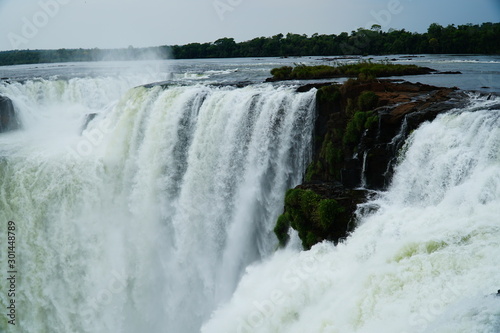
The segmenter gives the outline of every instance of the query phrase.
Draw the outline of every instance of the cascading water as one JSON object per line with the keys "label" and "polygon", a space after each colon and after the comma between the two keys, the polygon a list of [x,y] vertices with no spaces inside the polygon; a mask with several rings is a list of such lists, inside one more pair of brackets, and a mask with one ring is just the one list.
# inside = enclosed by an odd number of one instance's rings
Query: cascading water
{"label": "cascading water", "polygon": [[[45,80],[0,85],[0,94],[12,99],[24,126],[23,130],[0,134],[0,221],[16,221],[17,284],[17,332],[135,332],[197,332],[216,306],[229,299],[246,267],[272,253],[277,243],[272,231],[276,218],[281,213],[284,191],[300,182],[311,153],[315,92],[297,93],[291,88],[256,85],[243,88],[197,86],[138,88],[130,89],[130,83],[114,88],[120,81],[106,82],[101,79],[77,79],[69,81]],[[81,135],[85,114],[98,113]],[[6,317],[0,316],[0,329],[5,332],[9,327]],[[1,292],[0,305],[5,309],[9,301],[7,295]],[[0,278],[4,282],[6,271],[2,268]]]}
{"label": "cascading water", "polygon": [[405,146],[391,187],[371,204],[380,206],[377,212],[363,218],[361,224],[347,240],[337,246],[326,242],[316,245],[308,252],[299,252],[289,249],[278,252],[263,263],[249,268],[229,303],[215,312],[210,321],[203,326],[202,333],[239,332],[295,332],[376,333],[381,332],[500,333],[500,297],[492,295],[500,288],[500,143],[500,116],[499,99],[473,98],[470,105],[461,110],[440,116],[434,122],[425,124],[413,133]]}

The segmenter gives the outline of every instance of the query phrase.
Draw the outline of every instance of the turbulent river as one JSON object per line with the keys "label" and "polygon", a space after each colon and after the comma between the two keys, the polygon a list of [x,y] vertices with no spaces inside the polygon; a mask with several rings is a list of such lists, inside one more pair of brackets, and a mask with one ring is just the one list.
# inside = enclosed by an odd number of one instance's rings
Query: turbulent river
{"label": "turbulent river", "polygon": [[[194,75],[183,70],[172,71],[170,66],[151,68],[149,77],[131,73],[117,76],[88,69],[64,67],[65,77],[48,75],[55,68],[19,69],[24,75],[0,82],[0,95],[11,98],[23,128],[0,135],[0,186],[1,258],[0,328],[2,332],[56,333],[159,332],[185,333],[254,332],[396,332],[465,332],[500,333],[500,298],[491,294],[500,288],[500,112],[500,100],[471,94],[466,106],[443,115],[413,132],[402,150],[392,185],[368,204],[379,209],[361,217],[360,225],[346,241],[335,245],[325,242],[301,252],[294,234],[289,248],[278,250],[273,228],[282,209],[285,191],[301,182],[312,153],[315,112],[315,90],[299,94],[293,86],[251,83],[242,88],[220,83],[248,72],[256,82],[264,68],[261,59],[252,66],[237,62],[222,68],[206,68]],[[9,296],[7,242],[8,221],[15,222],[15,297]],[[16,327],[7,322],[11,298],[16,302]],[[140,86],[153,81],[166,81],[165,85]]]}

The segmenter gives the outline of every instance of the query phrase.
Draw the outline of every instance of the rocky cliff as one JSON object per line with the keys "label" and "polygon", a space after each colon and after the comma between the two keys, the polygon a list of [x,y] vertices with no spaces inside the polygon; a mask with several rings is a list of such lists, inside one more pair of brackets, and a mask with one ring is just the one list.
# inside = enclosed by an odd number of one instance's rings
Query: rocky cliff
{"label": "rocky cliff", "polygon": [[408,136],[423,122],[432,120],[439,114],[458,106],[463,98],[456,88],[441,88],[417,83],[389,80],[376,80],[364,81],[351,79],[342,85],[336,84],[313,84],[301,87],[298,91],[307,91],[313,87],[318,88],[317,97],[317,115],[314,138],[314,154],[313,159],[307,170],[304,183],[287,192],[285,200],[285,212],[278,219],[275,231],[281,245],[285,245],[288,240],[289,227],[297,230],[305,250],[325,239],[336,242],[345,237],[356,225],[355,213],[357,205],[367,200],[368,196],[376,190],[384,190],[390,183],[399,152]]}
{"label": "rocky cliff", "polygon": [[12,130],[17,129],[21,126],[19,119],[18,120],[12,101],[8,98],[0,95],[0,133],[5,132]]}

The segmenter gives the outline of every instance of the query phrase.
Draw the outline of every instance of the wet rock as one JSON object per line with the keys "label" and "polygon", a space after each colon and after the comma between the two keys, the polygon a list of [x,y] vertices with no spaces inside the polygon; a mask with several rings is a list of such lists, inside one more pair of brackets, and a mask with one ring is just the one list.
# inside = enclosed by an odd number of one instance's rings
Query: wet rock
{"label": "wet rock", "polygon": [[81,133],[86,130],[89,124],[97,115],[97,113],[90,113],[85,116],[85,118],[84,123],[81,129]]}
{"label": "wet rock", "polygon": [[[440,114],[463,105],[464,95],[455,88],[441,88],[423,84],[389,80],[374,80],[370,81],[350,80],[343,84],[312,84],[299,88],[298,91],[306,91],[314,88],[318,89],[317,101],[313,160],[307,170],[304,184],[298,186],[288,194],[285,203],[285,214],[280,217],[280,228],[276,228],[281,244],[286,243],[288,228],[297,229],[305,250],[325,239],[336,242],[345,237],[356,225],[356,210],[359,204],[366,202],[368,195],[374,191],[385,190],[391,181],[399,152],[408,136],[424,122],[431,121]],[[326,206],[331,205],[331,224],[321,220],[320,205]],[[334,200],[323,204],[321,200]]]}
{"label": "wet rock", "polygon": [[436,74],[462,74],[462,72],[458,71],[445,71],[441,72],[437,72]]}
{"label": "wet rock", "polygon": [[[314,156],[316,165],[308,180],[331,181],[338,181],[348,188],[354,188],[360,186],[364,178],[367,189],[384,190],[391,180],[394,159],[408,135],[423,122],[432,120],[439,114],[458,106],[460,98],[455,88],[440,88],[424,84],[404,82],[400,83],[389,80],[377,80],[369,82],[352,82],[341,85],[324,86],[319,88],[317,101],[316,142]],[[370,108],[364,108],[361,96],[377,95]],[[331,150],[335,150],[335,158],[332,158]]]}
{"label": "wet rock", "polygon": [[0,133],[15,130],[20,128],[21,126],[20,120],[18,118],[13,105],[12,101],[8,98],[4,96],[0,96]]}
{"label": "wet rock", "polygon": [[304,249],[308,249],[315,244],[324,240],[328,240],[337,243],[348,235],[353,229],[355,225],[355,212],[358,205],[365,202],[368,196],[368,191],[361,189],[348,189],[338,182],[313,182],[302,184],[287,192],[285,200],[285,212],[279,217],[275,232],[280,241],[281,245],[285,245],[288,240],[288,229],[291,227],[297,231],[301,239]]}

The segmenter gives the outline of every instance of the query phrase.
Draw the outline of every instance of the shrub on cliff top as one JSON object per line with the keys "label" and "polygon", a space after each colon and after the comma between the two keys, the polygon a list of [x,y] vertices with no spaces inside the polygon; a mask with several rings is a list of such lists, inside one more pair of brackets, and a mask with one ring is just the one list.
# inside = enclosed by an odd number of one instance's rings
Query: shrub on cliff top
{"label": "shrub on cliff top", "polygon": [[293,70],[293,68],[289,66],[282,66],[284,67],[277,68],[273,68],[271,71],[271,73],[275,79],[281,80],[289,78]]}

